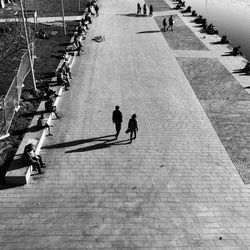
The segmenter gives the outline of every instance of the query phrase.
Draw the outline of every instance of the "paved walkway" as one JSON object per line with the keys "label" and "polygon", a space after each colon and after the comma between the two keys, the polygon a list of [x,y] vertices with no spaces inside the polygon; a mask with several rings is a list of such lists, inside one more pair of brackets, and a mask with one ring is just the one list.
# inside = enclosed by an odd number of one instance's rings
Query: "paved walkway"
{"label": "paved walkway", "polygon": [[[195,95],[166,40],[160,32],[145,32],[159,29],[153,17],[136,18],[130,14],[135,12],[136,2],[129,0],[103,0],[99,17],[95,19],[88,33],[84,53],[76,59],[73,72],[74,77],[70,91],[63,93],[58,109],[62,117],[60,121],[55,120],[53,130],[54,136],[47,138],[41,153],[46,160],[48,166],[44,175],[34,176],[30,185],[0,191],[0,237],[1,249],[128,249],[247,249],[250,244],[250,190],[243,183]],[[118,140],[113,141],[114,127],[111,121],[111,116],[115,105],[120,105],[124,119],[121,135]],[[139,132],[136,140],[129,144],[125,132],[128,120],[134,112],[138,115]],[[106,41],[101,44],[90,40],[97,35],[105,35]]]}

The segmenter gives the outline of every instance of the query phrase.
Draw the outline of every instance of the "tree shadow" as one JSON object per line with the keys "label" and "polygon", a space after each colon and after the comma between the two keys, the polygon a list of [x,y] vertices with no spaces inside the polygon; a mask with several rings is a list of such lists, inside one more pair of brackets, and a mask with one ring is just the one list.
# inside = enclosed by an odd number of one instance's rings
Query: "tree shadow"
{"label": "tree shadow", "polygon": [[108,148],[112,146],[124,145],[131,144],[131,140],[130,139],[114,142],[114,139],[110,140],[109,140],[105,142],[97,144],[90,146],[85,147],[74,150],[70,150],[65,152],[66,154],[69,153],[74,153],[90,151],[102,149]]}
{"label": "tree shadow", "polygon": [[157,33],[162,31],[160,30],[151,30],[149,31],[144,31],[138,32],[135,34],[140,34],[153,33]]}
{"label": "tree shadow", "polygon": [[110,135],[97,137],[86,139],[71,141],[63,143],[55,144],[43,147],[41,148],[44,149],[50,149],[61,148],[75,146],[81,144],[89,143],[91,142],[98,141],[102,141],[106,142],[107,141],[111,141],[115,139],[110,140],[109,137],[113,137],[116,135],[114,134],[112,135]]}

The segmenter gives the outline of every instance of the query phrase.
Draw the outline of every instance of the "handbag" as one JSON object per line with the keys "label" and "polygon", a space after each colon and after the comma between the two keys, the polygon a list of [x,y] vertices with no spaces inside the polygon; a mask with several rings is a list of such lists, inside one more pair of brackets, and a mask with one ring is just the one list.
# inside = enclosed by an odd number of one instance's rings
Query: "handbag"
{"label": "handbag", "polygon": [[125,132],[126,134],[132,131],[128,128]]}

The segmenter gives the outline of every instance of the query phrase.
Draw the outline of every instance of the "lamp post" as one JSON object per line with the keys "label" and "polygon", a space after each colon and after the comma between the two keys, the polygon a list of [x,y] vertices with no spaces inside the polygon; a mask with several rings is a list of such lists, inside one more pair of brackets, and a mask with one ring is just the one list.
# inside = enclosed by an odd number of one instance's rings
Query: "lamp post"
{"label": "lamp post", "polygon": [[23,6],[23,2],[22,1],[24,0],[20,0],[21,7],[22,17],[25,33],[25,35],[27,46],[28,51],[29,59],[31,70],[33,85],[35,90],[37,90],[36,85],[35,77],[34,75],[33,62],[31,57],[31,53],[29,40],[28,35],[26,23],[24,12]]}
{"label": "lamp post", "polygon": [[62,14],[63,27],[64,31],[64,35],[66,35],[66,28],[64,14],[64,0],[61,0]]}

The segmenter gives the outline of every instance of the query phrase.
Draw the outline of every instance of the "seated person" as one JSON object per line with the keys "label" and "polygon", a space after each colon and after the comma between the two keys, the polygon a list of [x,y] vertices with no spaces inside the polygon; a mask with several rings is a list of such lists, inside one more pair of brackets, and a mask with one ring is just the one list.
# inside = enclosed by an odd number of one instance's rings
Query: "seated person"
{"label": "seated person", "polygon": [[[71,68],[69,64],[67,59],[66,59],[63,64],[62,67],[65,68],[65,69],[66,72],[64,73],[68,74],[70,79],[72,79]],[[79,42],[81,44],[79,40],[77,43],[77,49],[79,46]],[[82,48],[82,45],[81,46]]]}
{"label": "seated person", "polygon": [[243,73],[250,73],[250,62],[247,62],[245,66],[242,70]]}
{"label": "seated person", "polygon": [[185,11],[186,12],[191,12],[191,6],[188,6]]}
{"label": "seated person", "polygon": [[77,27],[77,35],[80,36],[82,35],[83,31],[81,24],[79,23]]}
{"label": "seated person", "polygon": [[43,174],[42,170],[41,169],[42,167],[46,167],[46,166],[43,162],[41,156],[36,154],[34,149],[33,144],[29,143],[31,144],[26,145],[24,151],[23,156],[23,160],[24,162],[27,166],[32,165],[34,169],[32,170],[38,170],[39,174]]}
{"label": "seated person", "polygon": [[60,85],[65,85],[65,82],[63,77],[63,73],[61,69],[59,69],[57,73],[57,84]]}
{"label": "seated person", "polygon": [[86,21],[91,24],[92,22],[90,14],[87,13],[85,16],[85,21]]}
{"label": "seated person", "polygon": [[56,106],[53,105],[53,101],[50,99],[48,99],[45,103],[45,110],[48,112],[54,113],[56,116],[58,120],[60,118],[56,111]]}
{"label": "seated person", "polygon": [[226,35],[223,35],[220,42],[222,43],[220,44],[225,44],[229,43],[229,40],[228,40]]}
{"label": "seated person", "polygon": [[196,18],[197,14],[195,10],[194,10],[193,9],[191,16],[195,16]]}
{"label": "seated person", "polygon": [[40,129],[48,128],[49,136],[53,136],[53,134],[51,132],[51,126],[45,121],[44,116],[42,113],[41,116],[38,118],[37,123],[37,127]]}
{"label": "seated person", "polygon": [[238,47],[234,47],[232,53],[233,56],[242,55],[242,52],[240,50],[241,47],[239,45]]}
{"label": "seated person", "polygon": [[77,48],[78,54],[79,56],[82,49],[83,46],[82,45],[80,41],[78,41],[78,47]]}
{"label": "seated person", "polygon": [[45,95],[46,93],[47,98],[51,98],[51,96],[54,96],[55,98],[59,96],[56,92],[56,91],[53,90],[48,87],[50,86],[47,86],[45,90]]}

